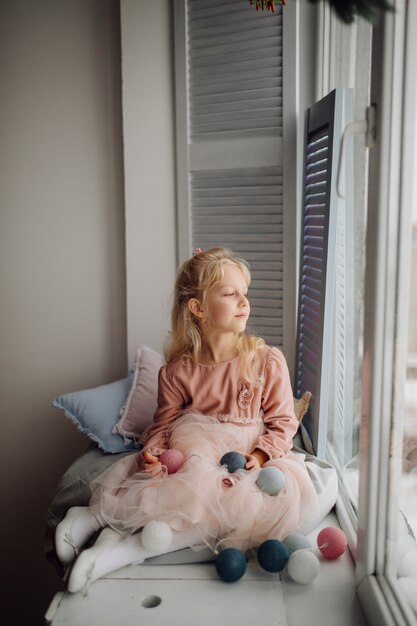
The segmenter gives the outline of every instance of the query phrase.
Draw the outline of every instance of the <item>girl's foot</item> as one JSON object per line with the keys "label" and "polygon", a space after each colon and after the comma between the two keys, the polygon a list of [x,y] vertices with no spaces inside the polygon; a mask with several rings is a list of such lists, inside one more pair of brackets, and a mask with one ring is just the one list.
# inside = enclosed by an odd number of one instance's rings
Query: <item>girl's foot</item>
{"label": "girl's foot", "polygon": [[100,534],[93,547],[82,552],[76,561],[71,572],[68,583],[68,591],[73,593],[82,590],[86,591],[90,583],[116,570],[128,565],[142,563],[145,559],[165,553],[201,544],[201,535],[197,528],[193,528],[180,532],[174,531],[171,545],[166,549],[159,551],[151,551],[143,546],[141,539],[141,533],[127,534],[123,535],[107,527]]}
{"label": "girl's foot", "polygon": [[82,552],[78,557],[72,569],[69,579],[67,588],[69,592],[74,593],[87,589],[89,584],[102,576],[109,571],[112,571],[112,567],[106,568],[102,571],[102,567],[97,568],[97,562],[99,558],[103,553],[123,539],[122,535],[111,528],[105,527],[92,547]]}
{"label": "girl's foot", "polygon": [[97,518],[93,515],[88,507],[82,507],[76,506],[69,509],[64,519],[58,524],[55,534],[55,545],[57,554],[60,561],[63,566],[69,565],[79,553],[79,550],[85,543],[100,527]]}

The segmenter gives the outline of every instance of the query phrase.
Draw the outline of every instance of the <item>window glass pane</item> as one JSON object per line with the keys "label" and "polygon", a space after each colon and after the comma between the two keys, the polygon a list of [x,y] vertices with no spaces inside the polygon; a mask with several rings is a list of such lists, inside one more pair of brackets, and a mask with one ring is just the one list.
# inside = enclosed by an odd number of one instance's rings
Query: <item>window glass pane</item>
{"label": "window glass pane", "polygon": [[334,322],[332,342],[332,365],[330,369],[330,378],[327,455],[338,471],[342,494],[348,507],[352,521],[356,526],[358,498],[359,464],[359,429],[361,394],[363,291],[363,283],[365,256],[364,233],[364,218],[353,220],[348,210],[339,213],[337,227],[334,313]]}
{"label": "window glass pane", "polygon": [[416,199],[413,222],[412,239],[411,263],[410,298],[409,331],[407,357],[407,366],[405,386],[404,429],[403,452],[403,471],[401,499],[405,514],[415,536],[417,536],[417,197]]}
{"label": "window glass pane", "polygon": [[387,557],[386,570],[387,576],[395,579],[397,589],[417,615],[417,435],[417,201],[415,206],[411,236],[412,240],[410,260],[411,265],[410,280],[410,297],[408,322],[408,329],[405,328],[406,362],[402,387],[403,399],[401,415],[394,416],[392,435],[393,446],[390,460],[391,468],[391,480],[394,486],[391,490],[389,524],[387,539]]}
{"label": "window glass pane", "polygon": [[[340,494],[344,502],[351,524],[349,530],[355,530],[357,525],[359,470],[359,431],[361,411],[361,391],[363,340],[365,252],[367,204],[368,192],[368,166],[369,152],[361,134],[350,134],[352,129],[344,125],[343,130],[345,135],[343,154],[344,169],[337,184],[337,190],[343,200],[337,212],[334,297],[333,306],[333,322],[329,371],[329,381],[326,458],[333,464],[339,475]],[[334,68],[333,79],[335,85],[353,89],[352,122],[365,119],[370,101],[372,31],[368,23],[361,20],[351,25],[341,25],[339,20],[330,19],[330,55]]]}
{"label": "window glass pane", "polygon": [[332,342],[329,388],[329,402],[326,456],[338,472],[340,484],[340,493],[343,499],[352,524],[356,529],[357,521],[359,473],[359,433],[361,409],[361,389],[363,345],[364,295],[366,220],[367,206],[366,202],[367,184],[366,179],[359,174],[366,170],[368,165],[368,155],[363,143],[352,139],[345,147],[346,172],[344,181],[345,201],[338,211],[337,218],[336,235],[334,312],[333,319]]}
{"label": "window glass pane", "polygon": [[[407,298],[397,302],[397,337],[396,356],[394,366],[394,399],[391,432],[390,468],[390,482],[385,573],[402,602],[403,610],[412,610],[417,617],[417,424],[417,186],[415,182],[417,175],[417,148],[414,148],[414,164],[410,171],[413,181],[409,183],[411,203],[407,203],[412,208],[411,225],[402,249],[401,244],[398,259],[400,273],[406,277]],[[402,301],[406,303],[405,315],[402,309]],[[409,220],[409,216],[403,214],[402,219]],[[414,127],[417,129],[417,112]]]}

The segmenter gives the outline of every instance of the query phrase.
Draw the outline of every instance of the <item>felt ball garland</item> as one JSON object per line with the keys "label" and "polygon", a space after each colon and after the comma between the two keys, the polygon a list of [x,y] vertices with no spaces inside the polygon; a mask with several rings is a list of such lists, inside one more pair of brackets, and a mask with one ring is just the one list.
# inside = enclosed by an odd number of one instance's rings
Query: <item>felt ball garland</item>
{"label": "felt ball garland", "polygon": [[[313,549],[308,538],[298,533],[289,534],[283,542],[273,539],[266,540],[258,547],[257,558],[259,565],[265,570],[273,573],[280,572],[286,569],[289,577],[295,582],[302,584],[311,584],[317,577],[320,570],[320,561],[316,553],[319,552],[326,560],[335,560],[344,553],[347,548],[347,538],[343,531],[336,527],[326,527],[321,530],[317,537],[317,549]],[[227,582],[233,582],[240,579],[245,573],[247,564],[246,557],[240,550],[229,548],[222,551],[216,559],[216,569],[219,576]]]}
{"label": "felt ball garland", "polygon": [[278,572],[283,570],[287,564],[289,556],[288,550],[284,543],[274,539],[264,541],[259,547],[257,555],[258,562],[264,570],[271,572]]}
{"label": "felt ball garland", "polygon": [[231,451],[224,454],[220,460],[220,465],[226,465],[229,473],[233,473],[240,469],[245,469],[247,461],[245,455],[235,451]]}
{"label": "felt ball garland", "polygon": [[168,474],[176,473],[185,462],[185,458],[182,452],[178,450],[174,449],[167,449],[160,454],[159,460],[162,465],[166,467]]}
{"label": "felt ball garland", "polygon": [[247,560],[245,554],[241,551],[235,548],[226,548],[220,552],[216,559],[215,563],[216,571],[221,579],[226,582],[235,582],[241,578],[245,574],[247,566]]}
{"label": "felt ball garland", "polygon": [[334,527],[326,527],[321,530],[317,538],[317,544],[320,551],[325,558],[331,560],[336,559],[344,553],[347,547],[347,539],[345,534],[340,528]]}
{"label": "felt ball garland", "polygon": [[298,550],[292,553],[288,562],[288,575],[296,582],[303,584],[309,584],[316,578],[319,572],[320,568],[319,560],[313,551],[304,549],[302,550]]}
{"label": "felt ball garland", "polygon": [[144,548],[152,552],[159,553],[157,552],[163,553],[170,545],[172,541],[173,535],[172,531],[169,525],[161,521],[154,520],[145,525],[141,534],[141,542]]}
{"label": "felt ball garland", "polygon": [[311,549],[311,543],[308,538],[301,534],[297,533],[293,533],[284,540],[284,544],[287,548],[290,555],[297,550],[306,549]]}
{"label": "felt ball garland", "polygon": [[260,490],[272,496],[276,495],[282,490],[285,485],[285,476],[283,472],[279,469],[271,466],[261,468],[256,483]]}

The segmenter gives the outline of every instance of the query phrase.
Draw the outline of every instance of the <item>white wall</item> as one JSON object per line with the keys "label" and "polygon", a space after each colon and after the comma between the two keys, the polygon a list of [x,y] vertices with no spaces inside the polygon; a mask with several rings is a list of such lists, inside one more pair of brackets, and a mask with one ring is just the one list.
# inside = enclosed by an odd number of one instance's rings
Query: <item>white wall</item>
{"label": "white wall", "polygon": [[155,2],[139,2],[135,0],[121,0],[123,84],[123,106],[127,276],[128,355],[130,361],[138,343],[144,343],[156,350],[161,351],[170,325],[171,296],[176,272],[176,233],[174,110],[172,7],[172,0],[159,0]]}
{"label": "white wall", "polygon": [[59,585],[57,574],[43,557],[43,537],[47,507],[60,475],[88,441],[62,414],[48,405],[60,393],[104,383],[126,375],[126,349],[124,235],[120,74],[120,31],[118,2],[111,0],[2,0],[0,7],[0,219],[1,494],[2,586],[1,617],[6,625],[36,626],[43,623],[42,614]]}

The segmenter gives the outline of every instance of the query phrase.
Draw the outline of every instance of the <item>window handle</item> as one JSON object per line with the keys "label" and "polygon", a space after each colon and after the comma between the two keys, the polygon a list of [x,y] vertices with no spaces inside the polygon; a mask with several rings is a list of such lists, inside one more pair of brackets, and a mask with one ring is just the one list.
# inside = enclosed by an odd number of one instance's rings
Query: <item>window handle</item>
{"label": "window handle", "polygon": [[365,144],[367,148],[373,148],[376,144],[376,105],[374,104],[367,107],[366,112],[366,119],[351,122],[346,125],[342,134],[338,165],[336,188],[338,196],[343,199],[345,198],[344,191],[342,184],[343,175],[347,140],[354,135],[359,134],[365,134]]}

